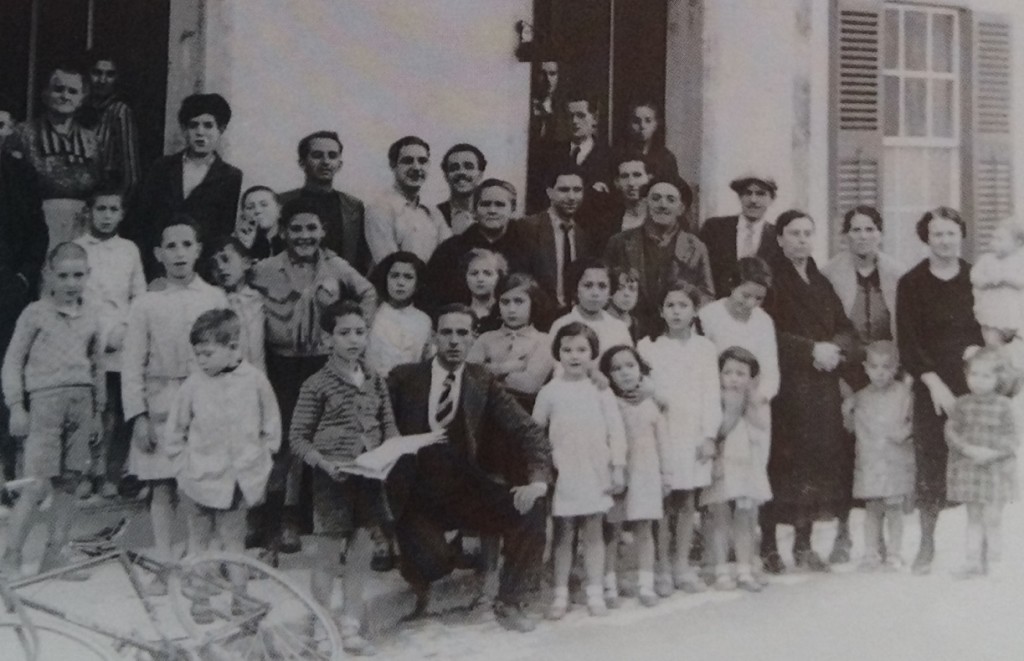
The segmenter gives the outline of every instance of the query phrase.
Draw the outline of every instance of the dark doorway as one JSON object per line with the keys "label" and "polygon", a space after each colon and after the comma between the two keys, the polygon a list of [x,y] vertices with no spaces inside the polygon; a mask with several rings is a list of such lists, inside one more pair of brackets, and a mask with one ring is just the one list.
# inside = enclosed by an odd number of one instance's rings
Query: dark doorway
{"label": "dark doorway", "polygon": [[[613,147],[624,140],[630,102],[643,100],[652,101],[660,107],[664,104],[667,10],[667,0],[534,0],[534,27],[537,46],[531,73],[537,80],[542,61],[557,61],[559,65],[558,89],[583,91],[600,102],[601,121],[600,128],[601,138]],[[528,211],[536,211],[548,203],[535,173],[544,166],[538,160],[546,146],[531,133],[528,179],[531,183],[527,203]],[[565,109],[555,107],[554,139],[565,139],[559,132],[565,128],[558,116]],[[535,112],[531,102],[530,113]]]}
{"label": "dark doorway", "polygon": [[162,154],[167,81],[169,16],[170,0],[3,0],[3,18],[0,22],[0,91],[9,98],[17,120],[26,119],[29,113],[39,114],[38,94],[48,69],[58,62],[69,60],[80,61],[90,46],[106,50],[119,60],[121,71],[120,88],[134,110],[139,132],[140,154],[143,170]]}

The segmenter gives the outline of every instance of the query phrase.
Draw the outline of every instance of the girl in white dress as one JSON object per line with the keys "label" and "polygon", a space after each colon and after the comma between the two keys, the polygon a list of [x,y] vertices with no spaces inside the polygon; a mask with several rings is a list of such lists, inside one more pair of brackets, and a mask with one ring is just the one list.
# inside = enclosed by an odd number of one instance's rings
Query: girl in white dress
{"label": "girl in white dress", "polygon": [[[762,585],[754,576],[754,551],[759,505],[771,499],[771,490],[767,470],[770,436],[766,407],[757,403],[757,378],[759,374],[759,362],[753,353],[741,347],[733,346],[724,350],[719,359],[723,409],[723,419],[716,441],[716,455],[713,463],[712,485],[701,492],[701,505],[708,507],[711,520],[710,548],[714,563],[717,589],[733,589],[738,586],[753,592],[761,591]],[[730,540],[736,551],[736,580],[730,575],[727,563],[727,551]]]}
{"label": "girl in white dress", "polygon": [[[662,473],[668,488],[665,500],[665,519],[659,527],[657,544],[658,554],[656,589],[659,596],[669,596],[675,587],[688,592],[702,591],[706,586],[688,562],[696,514],[696,498],[698,490],[711,484],[711,464],[722,415],[716,348],[711,341],[695,332],[693,326],[701,296],[698,289],[682,280],[668,286],[661,303],[660,314],[665,326],[663,334],[642,340],[638,346],[639,353],[652,367],[651,379],[656,397],[666,407],[669,441]],[[670,558],[670,543],[673,534],[676,542],[674,555]]]}
{"label": "girl in white dress", "polygon": [[405,363],[417,362],[428,357],[432,326],[429,316],[415,306],[414,301],[425,267],[421,259],[411,252],[398,251],[387,256],[374,270],[369,279],[374,285],[382,302],[376,312],[370,329],[366,354],[366,361],[369,367],[383,378],[396,366]]}
{"label": "girl in white dress", "polygon": [[[639,602],[649,607],[658,604],[658,597],[654,590],[654,571],[655,553],[653,523],[663,518],[663,496],[669,486],[662,474],[662,466],[667,453],[668,433],[665,419],[652,397],[641,386],[642,378],[650,374],[650,368],[634,347],[618,345],[603,353],[600,363],[601,372],[607,377],[616,396],[624,424],[627,447],[626,488],[622,505],[624,520],[630,526],[636,541],[638,566],[637,577]],[[606,553],[605,596],[606,603],[613,604],[618,602],[618,591],[616,567],[617,552],[622,530],[622,524],[609,522]]]}
{"label": "girl in white dress", "polygon": [[552,505],[554,528],[553,548],[554,562],[554,598],[548,613],[550,619],[560,619],[568,609],[568,585],[573,556],[573,537],[577,531],[585,565],[587,605],[591,615],[605,615],[607,611],[602,585],[604,562],[603,517],[612,505],[612,495],[623,490],[626,458],[626,444],[622,418],[611,389],[600,390],[588,376],[593,363],[598,355],[597,333],[581,322],[572,322],[561,328],[554,337],[552,351],[563,371],[539,391],[533,413],[534,420],[548,431],[557,476]]}

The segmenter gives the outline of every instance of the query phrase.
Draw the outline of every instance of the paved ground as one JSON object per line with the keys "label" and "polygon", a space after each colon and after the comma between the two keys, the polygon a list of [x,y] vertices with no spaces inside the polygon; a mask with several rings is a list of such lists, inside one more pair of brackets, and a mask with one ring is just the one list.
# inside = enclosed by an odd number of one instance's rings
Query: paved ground
{"label": "paved ground", "polygon": [[[575,660],[672,659],[684,658],[771,661],[777,659],[837,661],[870,659],[912,661],[979,660],[1024,660],[1024,628],[1019,617],[1024,607],[1024,505],[1015,504],[1005,512],[1006,558],[1002,576],[968,581],[956,581],[949,573],[962,562],[964,515],[962,508],[945,513],[940,523],[939,550],[933,575],[926,577],[899,574],[862,574],[853,564],[837,567],[831,575],[791,574],[777,578],[763,594],[709,592],[694,596],[679,594],[648,610],[630,600],[606,618],[591,618],[579,607],[558,623],[541,622],[536,633],[525,635],[503,632],[487,610],[469,611],[453,608],[470,602],[473,582],[466,572],[438,587],[435,607],[447,613],[414,624],[398,625],[398,619],[411,609],[413,600],[396,574],[379,575],[371,589],[370,629],[384,659],[483,659],[499,661],[539,658]],[[85,584],[59,584],[35,593],[69,609],[76,608],[122,626],[138,615],[138,603],[132,600],[127,584],[113,572],[102,571]],[[81,518],[79,528],[88,531],[139,509],[99,506]],[[73,658],[61,641],[47,637],[41,659],[51,661]],[[283,570],[303,584],[307,579],[303,556],[284,556]],[[145,517],[135,514],[127,538],[134,546],[147,544]],[[815,539],[817,549],[828,551],[834,527],[819,524]],[[913,514],[908,520],[905,554],[910,559],[917,543],[917,527]],[[9,634],[0,628],[0,658],[8,659]],[[35,550],[30,545],[26,570],[31,571]],[[853,521],[856,534],[862,518],[856,512]]]}

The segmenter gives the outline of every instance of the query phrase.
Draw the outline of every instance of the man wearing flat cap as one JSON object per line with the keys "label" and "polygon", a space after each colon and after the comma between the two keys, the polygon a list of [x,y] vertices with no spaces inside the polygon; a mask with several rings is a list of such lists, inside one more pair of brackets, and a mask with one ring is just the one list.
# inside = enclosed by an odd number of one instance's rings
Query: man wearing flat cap
{"label": "man wearing flat cap", "polygon": [[183,213],[193,218],[198,225],[201,241],[208,243],[213,237],[230,235],[234,228],[242,179],[242,171],[224,161],[216,152],[222,136],[231,118],[231,107],[220,94],[193,94],[183,100],[177,117],[186,143],[185,149],[175,154],[162,157],[155,162],[135,198],[126,221],[125,234],[138,244],[149,280],[158,275],[153,251],[165,222],[176,213]]}
{"label": "man wearing flat cap", "polygon": [[732,288],[732,279],[738,260],[744,257],[758,256],[771,264],[772,257],[779,251],[773,224],[764,219],[766,213],[776,196],[777,186],[773,178],[761,174],[751,173],[739,177],[730,182],[730,187],[739,197],[742,212],[738,215],[708,218],[700,230],[700,237],[708,249],[715,291],[719,297],[729,296]]}

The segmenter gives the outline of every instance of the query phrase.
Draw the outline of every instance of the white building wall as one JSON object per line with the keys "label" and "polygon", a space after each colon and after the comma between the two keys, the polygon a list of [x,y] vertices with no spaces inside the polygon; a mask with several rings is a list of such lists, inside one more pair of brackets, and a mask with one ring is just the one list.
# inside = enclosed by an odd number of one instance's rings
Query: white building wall
{"label": "white building wall", "polygon": [[[769,213],[772,217],[789,208],[801,208],[823,225],[827,222],[828,196],[828,3],[821,0],[716,0],[704,3],[703,132],[701,162],[702,216],[706,217],[737,213],[738,199],[728,185],[733,178],[747,171],[763,172],[773,176],[779,185],[778,198]],[[827,232],[819,231],[816,253],[819,258],[827,253]]]}
{"label": "white building wall", "polygon": [[[483,149],[490,163],[486,174],[511,180],[521,191],[525,184],[526,148],[529,114],[529,65],[515,60],[516,20],[531,18],[531,0],[416,0],[205,0],[206,54],[203,88],[225,94],[235,111],[222,152],[227,160],[244,170],[245,186],[262,183],[280,191],[299,186],[303,177],[296,163],[295,145],[302,136],[319,129],[337,130],[345,144],[344,165],[337,181],[339,187],[364,199],[372,198],[392,181],[386,155],[389,144],[406,134],[417,134],[431,144],[434,163],[424,193],[425,200],[438,203],[448,195],[438,164],[446,148],[457,142],[470,142]],[[178,99],[168,99],[169,111],[176,114]],[[171,33],[172,59],[177,35]]]}

